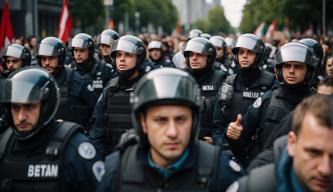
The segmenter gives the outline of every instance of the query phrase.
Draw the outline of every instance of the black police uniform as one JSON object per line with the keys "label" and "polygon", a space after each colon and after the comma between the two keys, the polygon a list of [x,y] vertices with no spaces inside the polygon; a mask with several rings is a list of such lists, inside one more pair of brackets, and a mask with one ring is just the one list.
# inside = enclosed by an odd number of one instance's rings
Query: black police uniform
{"label": "black police uniform", "polygon": [[0,191],[46,191],[50,192],[55,191],[94,191],[98,182],[101,178],[104,170],[104,165],[98,152],[90,142],[86,136],[79,131],[80,127],[78,124],[66,122],[57,122],[53,120],[32,137],[26,140],[18,140],[12,133],[12,129],[8,129],[0,138],[1,147],[0,148],[0,184]]}
{"label": "black police uniform", "polygon": [[103,155],[107,155],[116,145],[119,141],[121,134],[125,133],[129,129],[133,128],[131,121],[130,101],[129,100],[130,93],[133,91],[135,86],[137,82],[144,74],[144,70],[140,68],[139,76],[131,80],[125,80],[120,77],[116,77],[111,79],[98,100],[93,113],[92,122],[94,122],[94,126],[90,132],[90,137]]}
{"label": "black police uniform", "polygon": [[[274,75],[266,71],[261,71],[257,68],[252,69],[245,69],[247,70],[251,70],[249,74],[247,71],[241,69],[240,74],[235,74],[227,77],[225,83],[233,87],[233,91],[230,91],[230,93],[221,93],[224,91],[223,86],[227,85],[222,85],[220,92],[214,106],[214,115],[213,113],[214,129],[213,138],[215,143],[220,145],[226,142],[221,140],[223,140],[223,134],[229,123],[235,121],[238,114],[244,115],[249,106],[258,98],[273,87],[277,82],[275,79]],[[221,97],[221,94],[230,94],[230,97]]]}
{"label": "black police uniform", "polygon": [[87,131],[89,128],[89,121],[97,100],[97,97],[93,90],[93,88],[86,79],[83,78],[79,73],[68,67],[63,66],[59,70],[54,76],[59,87],[61,96],[60,105],[55,117],[57,119],[63,119],[63,120],[75,122],[84,126]]}
{"label": "black police uniform", "polygon": [[255,101],[249,108],[241,123],[243,127],[243,130],[238,140],[233,140],[226,137],[229,144],[233,152],[236,157],[243,165],[247,166],[247,164],[263,150],[263,147],[266,142],[267,138],[274,132],[277,125],[281,120],[286,115],[296,107],[302,100],[308,96],[314,93],[308,86],[304,85],[300,86],[297,90],[295,87],[291,87],[284,84],[280,84],[269,91]]}
{"label": "black police uniform", "polygon": [[176,190],[183,191],[225,191],[228,186],[237,178],[243,174],[241,168],[233,161],[228,161],[217,147],[205,143],[200,140],[189,146],[189,155],[187,159],[179,169],[174,171],[172,175],[167,179],[157,171],[150,166],[148,162],[148,151],[136,145],[128,147],[124,152],[117,151],[108,156],[106,160],[106,171],[97,191],[101,192],[105,191],[172,191]]}
{"label": "black police uniform", "polygon": [[110,79],[116,76],[116,73],[111,64],[105,62],[105,60],[101,60],[96,62],[95,59],[91,58],[93,59],[88,59],[88,60],[81,64],[74,63],[74,69],[87,79],[94,89],[95,94],[98,96],[100,95]]}
{"label": "black police uniform", "polygon": [[161,57],[159,60],[146,59],[148,60],[145,63],[145,65],[148,65],[152,67],[152,69],[150,70],[166,67],[170,67],[175,68],[175,65],[171,62],[170,61],[165,59]]}

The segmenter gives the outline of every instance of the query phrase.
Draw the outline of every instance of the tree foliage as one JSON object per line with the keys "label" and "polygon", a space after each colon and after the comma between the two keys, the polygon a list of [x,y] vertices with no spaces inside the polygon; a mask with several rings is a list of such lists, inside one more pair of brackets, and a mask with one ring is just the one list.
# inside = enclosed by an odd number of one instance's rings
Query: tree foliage
{"label": "tree foliage", "polygon": [[197,20],[194,24],[193,22],[193,27],[196,28],[200,29],[204,32],[207,32],[211,34],[215,34],[224,33],[226,34],[234,32],[234,30],[226,18],[224,12],[223,8],[221,6],[217,6],[209,10],[209,11],[207,20]]}
{"label": "tree foliage", "polygon": [[[279,24],[284,26],[288,25],[289,29],[293,31],[299,31],[304,32],[309,26],[313,26],[316,29],[320,29],[322,20],[322,0],[315,0],[317,1],[309,0],[248,0],[243,10],[243,17],[241,22],[240,27],[241,32],[253,32],[259,24],[263,21],[269,24],[275,19]],[[333,9],[333,1],[326,0],[326,16],[327,26],[333,25],[333,12],[329,11]]]}

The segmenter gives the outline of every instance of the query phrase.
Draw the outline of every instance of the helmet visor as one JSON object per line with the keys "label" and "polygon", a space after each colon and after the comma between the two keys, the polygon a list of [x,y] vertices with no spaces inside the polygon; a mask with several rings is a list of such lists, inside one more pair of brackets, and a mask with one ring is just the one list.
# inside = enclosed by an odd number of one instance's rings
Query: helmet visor
{"label": "helmet visor", "polygon": [[73,38],[71,43],[71,47],[82,48],[87,48],[88,46],[88,41],[86,41],[80,38]]}
{"label": "helmet visor", "polygon": [[185,48],[184,52],[193,52],[200,53],[202,54],[207,53],[206,46],[204,44],[197,41],[188,41]]}
{"label": "helmet visor", "polygon": [[[0,90],[2,90],[0,94],[0,102],[5,103],[35,103],[41,101],[43,95],[42,90],[45,90],[38,87],[37,87],[33,84],[21,81],[13,81],[9,79],[5,79],[7,80],[3,80],[0,84]],[[46,88],[45,91],[47,91]]]}
{"label": "helmet visor", "polygon": [[54,46],[51,46],[47,44],[40,44],[38,48],[38,52],[37,54],[41,56],[58,56],[58,52],[55,48]]}
{"label": "helmet visor", "polygon": [[123,51],[128,53],[135,54],[137,53],[137,46],[133,43],[129,41],[125,40],[117,40],[113,46],[112,44],[112,51],[110,52],[119,51]]}
{"label": "helmet visor", "polygon": [[105,44],[111,46],[111,45],[114,40],[113,38],[112,38],[108,35],[103,35],[103,33],[100,37],[100,44]]}
{"label": "helmet visor", "polygon": [[236,42],[235,48],[245,48],[253,51],[257,53],[262,53],[263,51],[262,45],[261,47],[256,40],[251,38],[240,36],[237,41],[237,44]]}
{"label": "helmet visor", "polygon": [[214,38],[211,38],[210,40],[215,47],[224,47],[225,46],[225,42],[221,39],[217,38],[212,37]]}
{"label": "helmet visor", "polygon": [[161,42],[155,41],[153,41],[149,43],[148,48],[149,49],[161,49],[162,45],[161,47]]}
{"label": "helmet visor", "polygon": [[17,58],[21,58],[22,54],[22,49],[18,47],[14,46],[8,46],[5,54],[3,55],[5,56],[9,56]]}
{"label": "helmet visor", "polygon": [[305,63],[309,65],[314,66],[316,62],[314,57],[313,55],[306,47],[297,45],[296,44],[294,45],[288,45],[284,47],[283,46],[277,54],[275,60],[276,58],[276,64],[280,64],[286,62],[293,61]]}

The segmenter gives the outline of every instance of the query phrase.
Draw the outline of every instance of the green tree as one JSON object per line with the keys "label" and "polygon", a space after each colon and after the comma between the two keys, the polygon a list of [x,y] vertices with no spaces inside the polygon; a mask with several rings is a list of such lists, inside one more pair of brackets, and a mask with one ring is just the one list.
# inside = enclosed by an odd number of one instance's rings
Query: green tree
{"label": "green tree", "polygon": [[225,34],[230,33],[234,31],[227,19],[226,19],[223,8],[220,6],[216,6],[209,11],[208,16],[208,32],[212,34],[225,33]]}

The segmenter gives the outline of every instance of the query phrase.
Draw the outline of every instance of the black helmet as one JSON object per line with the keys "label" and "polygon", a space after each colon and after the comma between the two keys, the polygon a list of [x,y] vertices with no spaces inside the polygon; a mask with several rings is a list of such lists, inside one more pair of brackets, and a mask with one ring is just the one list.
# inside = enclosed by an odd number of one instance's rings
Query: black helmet
{"label": "black helmet", "polygon": [[237,57],[239,48],[245,48],[249,50],[253,51],[256,53],[256,57],[254,63],[257,67],[260,64],[263,58],[265,46],[263,42],[258,35],[251,34],[247,33],[249,34],[244,34],[238,37],[234,47],[232,48],[232,52],[234,57],[235,63],[239,65],[238,56]]}
{"label": "black helmet", "polygon": [[95,50],[95,45],[92,37],[89,35],[85,33],[80,33],[76,35],[75,35],[71,41],[72,54],[74,58],[74,48],[89,48],[89,58],[93,58],[93,57]]}
{"label": "black helmet", "polygon": [[202,54],[207,54],[208,56],[207,67],[210,67],[214,65],[216,54],[216,49],[212,43],[207,39],[202,37],[195,37],[187,42],[185,46],[184,53],[184,58],[185,56],[187,66],[190,68],[189,57],[190,52],[194,52]]}
{"label": "black helmet", "polygon": [[[30,138],[38,132],[53,119],[57,111],[59,105],[60,97],[59,89],[55,80],[47,71],[39,67],[35,67],[31,66],[31,67],[22,68],[14,72],[6,79],[1,82],[0,86],[0,90],[2,90],[0,94],[0,102],[4,103],[5,109],[5,116],[7,121],[12,128],[14,133],[18,139],[24,140]],[[35,102],[41,102],[40,116],[36,125],[32,130],[23,132],[16,129],[12,118],[11,107],[11,103],[32,103]]]}
{"label": "black helmet", "polygon": [[224,54],[228,54],[226,53],[227,45],[225,39],[221,36],[213,36],[209,39],[215,47],[218,47],[223,48]]}
{"label": "black helmet", "polygon": [[[22,67],[29,66],[30,66],[31,62],[31,54],[27,48],[19,44],[12,44],[8,46],[4,49],[3,56],[4,62],[5,62],[7,57],[9,56],[17,58],[22,60]],[[6,65],[3,66],[6,68]]]}
{"label": "black helmet", "polygon": [[65,61],[66,57],[66,48],[63,42],[59,39],[55,37],[45,37],[37,46],[36,52],[38,63],[41,67],[42,65],[41,60],[41,56],[58,56],[58,66],[59,68],[63,66],[64,66]]}
{"label": "black helmet", "polygon": [[117,32],[113,30],[109,29],[104,30],[99,36],[98,39],[97,43],[98,41],[98,47],[101,44],[105,44],[111,46],[114,41],[120,38],[119,37],[119,36]]}
{"label": "black helmet", "polygon": [[265,43],[264,56],[264,61],[270,58],[270,56],[274,48],[272,44],[268,43]]}
{"label": "black helmet", "polygon": [[149,42],[148,46],[148,50],[154,49],[158,49],[162,50],[163,46],[162,42],[158,41],[154,41],[156,40]]}
{"label": "black helmet", "polygon": [[[142,40],[132,35],[126,35],[121,37],[117,40],[113,42],[111,50],[111,57],[114,62],[112,62],[113,67],[117,70],[120,75],[129,76],[135,72],[133,71],[135,71],[142,67],[143,64],[146,57],[146,50],[145,45]],[[121,72],[117,69],[115,61],[116,61],[116,55],[117,51],[123,51],[128,53],[135,54],[137,57],[136,66],[132,69],[131,69],[126,72]]]}
{"label": "black helmet", "polygon": [[193,118],[191,138],[192,141],[197,138],[198,131],[199,115],[200,101],[201,103],[200,89],[194,78],[187,73],[181,70],[172,68],[160,68],[162,69],[157,69],[150,72],[140,79],[136,86],[134,91],[131,93],[130,100],[132,108],[132,113],[133,123],[138,132],[144,147],[148,144],[147,136],[143,133],[142,128],[140,122],[140,115],[148,106],[168,104],[172,104],[189,106],[192,110]]}
{"label": "black helmet", "polygon": [[318,60],[313,51],[311,48],[299,42],[292,42],[286,44],[279,49],[275,56],[276,73],[277,73],[278,80],[282,82],[283,81],[282,66],[283,63],[291,61],[295,61],[305,63],[307,66],[307,70],[306,75],[304,81],[307,85],[312,80],[315,74],[315,70],[317,69]]}
{"label": "black helmet", "polygon": [[203,32],[201,30],[197,29],[192,29],[189,33],[189,39],[191,39],[195,37],[200,37],[200,36]]}
{"label": "black helmet", "polygon": [[305,38],[298,41],[304,44],[313,49],[313,51],[315,55],[318,59],[318,64],[321,65],[323,57],[323,50],[321,44],[317,41],[311,38]]}

